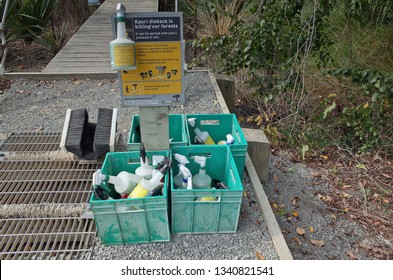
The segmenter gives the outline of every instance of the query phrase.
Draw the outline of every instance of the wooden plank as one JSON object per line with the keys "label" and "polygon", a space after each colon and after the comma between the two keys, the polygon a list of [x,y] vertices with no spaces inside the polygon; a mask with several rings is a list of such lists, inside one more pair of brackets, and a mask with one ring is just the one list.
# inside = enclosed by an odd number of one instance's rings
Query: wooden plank
{"label": "wooden plank", "polygon": [[[85,22],[62,49],[42,71],[45,75],[53,73],[52,77],[57,77],[62,73],[71,75],[76,73],[81,74],[85,77],[90,73],[94,77],[100,76],[103,73],[108,73],[109,77],[117,76],[117,72],[112,70],[110,66],[109,43],[113,39],[111,17],[116,12],[117,0],[106,0]],[[126,8],[126,12],[158,12],[158,0],[146,0],[142,2],[137,0],[122,0],[121,2]],[[33,77],[34,75],[26,75]]]}

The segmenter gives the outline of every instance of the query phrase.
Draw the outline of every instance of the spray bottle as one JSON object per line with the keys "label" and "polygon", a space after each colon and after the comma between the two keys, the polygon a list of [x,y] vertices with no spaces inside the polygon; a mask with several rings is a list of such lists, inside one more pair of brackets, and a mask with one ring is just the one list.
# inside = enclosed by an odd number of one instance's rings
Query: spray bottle
{"label": "spray bottle", "polygon": [[161,184],[161,180],[164,176],[167,171],[170,167],[170,164],[166,163],[159,171],[156,175],[149,180],[145,179],[142,179],[130,194],[128,198],[141,198],[146,196],[157,187]]}
{"label": "spray bottle", "polygon": [[[189,169],[183,165],[180,165],[179,163],[179,168],[182,175],[182,183],[181,187],[178,187],[178,189],[188,189],[189,180],[190,181],[192,185],[192,179],[191,181],[192,175]],[[191,184],[191,188],[192,190],[192,186]]]}
{"label": "spray bottle", "polygon": [[113,70],[121,71],[126,70],[136,70],[136,51],[135,42],[128,38],[127,35],[125,21],[125,6],[121,4],[117,4],[117,38],[110,42],[110,48],[111,66]]}
{"label": "spray bottle", "polygon": [[189,163],[188,159],[183,155],[175,153],[174,155],[177,162],[178,160],[179,164],[179,173],[175,176],[174,177],[174,188],[182,188],[183,175],[181,172],[180,167],[181,165],[184,166]]}
{"label": "spray bottle", "polygon": [[136,169],[135,172],[136,175],[143,177],[143,178],[148,180],[152,178],[152,174],[153,170],[152,166],[149,165],[147,160],[145,148],[142,142],[140,145],[140,162],[141,166]]}
{"label": "spray bottle", "polygon": [[222,140],[217,143],[217,145],[230,145],[234,144],[235,141],[232,135],[231,134],[227,134],[226,136],[226,140]]}
{"label": "spray bottle", "polygon": [[114,185],[115,191],[121,195],[127,194],[128,195],[143,178],[143,177],[124,171],[120,172],[117,176],[105,175],[101,173],[101,170],[97,170],[93,175],[94,180],[95,184],[99,185],[104,181]]}
{"label": "spray bottle", "polygon": [[189,118],[188,121],[189,124],[193,129],[197,137],[205,144],[210,145],[214,145],[215,143],[207,131],[202,131],[197,127],[196,122],[196,118]]}
{"label": "spray bottle", "polygon": [[152,177],[153,177],[159,172],[158,168],[159,164],[163,162],[164,160],[164,156],[162,155],[153,155],[152,158]]}
{"label": "spray bottle", "polygon": [[212,180],[210,176],[206,173],[206,157],[202,156],[195,156],[194,159],[196,163],[200,164],[200,168],[198,174],[194,176],[193,181],[193,188],[196,189],[210,189]]}

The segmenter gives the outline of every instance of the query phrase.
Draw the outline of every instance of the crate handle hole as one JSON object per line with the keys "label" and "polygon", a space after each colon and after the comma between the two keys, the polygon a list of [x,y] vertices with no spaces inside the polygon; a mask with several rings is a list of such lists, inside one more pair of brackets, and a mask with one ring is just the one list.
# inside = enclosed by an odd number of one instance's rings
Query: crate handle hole
{"label": "crate handle hole", "polygon": [[140,158],[129,158],[127,162],[129,164],[141,163],[140,162]]}
{"label": "crate handle hole", "polygon": [[200,120],[200,124],[203,125],[220,125],[220,120]]}
{"label": "crate handle hole", "polygon": [[196,156],[202,156],[207,158],[211,158],[211,153],[205,152],[207,153],[190,153],[188,154],[188,158],[194,158]]}

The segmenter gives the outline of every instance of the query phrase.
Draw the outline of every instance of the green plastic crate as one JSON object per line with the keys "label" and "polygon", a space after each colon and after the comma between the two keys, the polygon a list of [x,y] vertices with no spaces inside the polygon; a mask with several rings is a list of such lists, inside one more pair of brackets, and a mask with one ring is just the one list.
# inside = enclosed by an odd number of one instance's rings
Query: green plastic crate
{"label": "green plastic crate", "polygon": [[190,146],[197,146],[194,143],[195,134],[191,126],[188,124],[187,119],[192,118],[197,118],[196,124],[200,129],[202,131],[207,131],[215,142],[216,143],[222,140],[226,140],[226,135],[231,134],[234,138],[235,142],[230,147],[238,172],[241,178],[243,175],[248,144],[244,135],[238,122],[235,114],[188,114],[186,116],[188,141]]}
{"label": "green plastic crate", "polygon": [[[213,178],[224,182],[228,185],[229,189],[205,189],[207,190],[197,189],[190,190],[184,189],[174,189],[173,178],[179,171],[178,165],[174,164],[171,170],[171,223],[172,233],[180,234],[225,233],[235,233],[237,229],[243,191],[242,183],[236,168],[235,162],[228,146],[222,145],[197,145],[199,146],[177,147],[172,147],[172,154],[177,153],[181,154],[187,157],[190,163],[185,166],[190,169],[192,175],[198,174],[200,165],[195,163],[193,157],[196,156],[207,156],[206,163],[206,172]],[[210,196],[217,197],[217,201],[196,201],[197,198]]]}
{"label": "green plastic crate", "polygon": [[[169,138],[172,139],[170,143],[170,147],[177,146],[188,146],[188,141],[186,131],[185,115],[181,114],[169,114]],[[141,138],[140,134],[136,132],[136,128],[140,125],[140,115],[133,115],[132,120],[127,147],[128,151],[132,151],[139,150],[140,146]]]}
{"label": "green plastic crate", "polygon": [[[103,244],[110,245],[170,241],[170,235],[168,211],[168,194],[169,174],[167,173],[164,178],[164,187],[162,196],[148,197],[133,199],[99,200],[95,198],[94,193],[90,199],[90,206],[93,213],[99,236]],[[136,168],[140,166],[139,161],[139,152],[117,152],[113,153],[107,153],[105,160],[101,169],[103,174],[115,176],[122,171],[135,172]],[[169,151],[157,151],[151,152],[147,151],[148,160],[151,162],[152,155],[160,155],[169,156]],[[113,185],[104,182],[101,186],[110,190],[109,194],[114,194],[115,192]]]}

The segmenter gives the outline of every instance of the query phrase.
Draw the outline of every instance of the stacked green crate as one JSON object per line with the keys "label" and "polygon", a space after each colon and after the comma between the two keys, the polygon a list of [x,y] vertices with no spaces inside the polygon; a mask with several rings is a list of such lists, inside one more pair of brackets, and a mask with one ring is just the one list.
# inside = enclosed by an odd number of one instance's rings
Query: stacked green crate
{"label": "stacked green crate", "polygon": [[[186,119],[192,118],[196,118],[196,125],[201,131],[205,131],[209,133],[215,143],[217,143],[222,140],[226,140],[226,135],[231,134],[234,139],[234,143],[230,147],[230,148],[239,174],[241,178],[243,175],[248,144],[235,115],[233,114],[187,114]],[[187,132],[189,144],[191,146],[196,146],[195,142],[194,144],[195,133],[192,127],[188,123],[187,128]]]}
{"label": "stacked green crate", "polygon": [[[169,137],[168,142],[170,139],[170,147],[177,146],[187,146],[188,144],[186,129],[185,116],[181,114],[169,114],[168,124],[169,128]],[[141,140],[141,136],[137,129],[140,125],[140,115],[134,115],[131,122],[130,133],[127,146],[129,151],[139,150]]]}
{"label": "stacked green crate", "polygon": [[[194,162],[194,156],[206,156],[206,173],[214,179],[224,182],[230,189],[175,189],[173,182],[173,177],[179,173],[179,167],[174,162],[171,172],[171,217],[172,233],[191,233],[195,234],[208,233],[232,233],[236,232],[237,228],[242,199],[243,187],[232,155],[228,146],[222,145],[197,145],[199,146],[177,147],[172,147],[172,158],[175,153],[183,155],[191,162],[185,166],[190,169],[193,175],[198,174],[200,165]],[[216,201],[198,201],[203,197],[215,197]]]}
{"label": "stacked green crate", "polygon": [[[100,238],[105,245],[140,243],[170,241],[170,237],[168,209],[168,194],[169,174],[167,173],[164,178],[163,196],[158,196],[130,199],[101,200],[96,198],[94,194],[91,196],[90,203]],[[101,169],[102,174],[116,176],[122,171],[135,172],[136,168],[140,166],[139,161],[139,152],[129,152],[107,153],[105,160]],[[169,151],[147,151],[147,158],[151,164],[153,155],[160,155],[169,156]],[[102,183],[102,187],[110,190],[109,195],[113,195],[115,192],[113,185],[106,183]]]}

